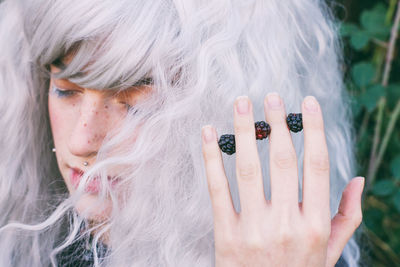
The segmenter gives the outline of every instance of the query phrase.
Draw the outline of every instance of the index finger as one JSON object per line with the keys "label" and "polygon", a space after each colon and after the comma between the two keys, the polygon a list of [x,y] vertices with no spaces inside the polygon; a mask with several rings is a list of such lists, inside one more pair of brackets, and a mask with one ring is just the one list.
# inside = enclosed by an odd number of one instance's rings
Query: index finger
{"label": "index finger", "polygon": [[226,176],[221,153],[217,141],[216,132],[214,128],[209,125],[202,127],[202,149],[206,172],[209,192],[212,204],[214,220],[214,227],[217,229],[229,229],[229,227],[235,218],[235,211],[230,193],[228,181]]}

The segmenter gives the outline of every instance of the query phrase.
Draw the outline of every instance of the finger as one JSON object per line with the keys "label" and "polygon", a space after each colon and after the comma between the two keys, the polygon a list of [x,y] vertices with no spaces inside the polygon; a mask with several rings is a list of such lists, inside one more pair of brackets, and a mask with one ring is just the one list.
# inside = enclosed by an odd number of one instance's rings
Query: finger
{"label": "finger", "polygon": [[269,93],[265,100],[265,115],[267,120],[271,127],[270,140],[270,173],[271,177],[270,181],[271,185],[271,202],[273,207],[277,207],[280,209],[290,209],[294,208],[298,209],[298,180],[297,159],[290,134],[286,122],[286,115],[283,102],[277,93]]}
{"label": "finger", "polygon": [[241,214],[251,217],[258,214],[262,209],[266,207],[266,201],[264,195],[263,185],[260,162],[256,145],[255,128],[251,102],[246,95],[238,98],[235,102],[234,115],[235,138],[236,148],[236,171],[241,208]]}
{"label": "finger", "polygon": [[216,133],[212,126],[208,125],[202,128],[202,149],[205,166],[208,185],[213,211],[215,229],[225,229],[229,228],[236,215],[231,197],[228,183],[223,164],[221,153],[217,142]]}
{"label": "finger", "polygon": [[303,102],[302,107],[304,134],[304,159],[303,182],[303,213],[311,219],[324,219],[326,224],[329,225],[330,221],[329,188],[329,162],[328,151],[324,131],[324,127],[321,109],[315,98],[311,96],[307,96]]}
{"label": "finger", "polygon": [[362,192],[364,187],[365,179],[362,177],[356,177],[348,184],[343,192],[338,212],[331,222],[331,232],[328,244],[327,262],[327,266],[334,266],[338,260],[346,244],[360,224],[362,220],[361,200]]}

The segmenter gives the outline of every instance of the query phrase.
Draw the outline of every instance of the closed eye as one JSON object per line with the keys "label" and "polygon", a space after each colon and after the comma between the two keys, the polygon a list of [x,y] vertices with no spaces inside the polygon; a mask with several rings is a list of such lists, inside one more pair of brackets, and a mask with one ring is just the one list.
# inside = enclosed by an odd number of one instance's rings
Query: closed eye
{"label": "closed eye", "polygon": [[74,95],[79,92],[75,90],[69,90],[61,89],[53,85],[51,90],[57,97],[62,98],[69,97]]}
{"label": "closed eye", "polygon": [[125,102],[118,102],[121,104],[125,105],[125,107],[128,113],[132,113],[133,114],[137,113],[138,110],[133,106]]}
{"label": "closed eye", "polygon": [[143,78],[134,84],[135,87],[138,86],[150,85],[154,84],[154,82],[152,78],[150,77],[147,77]]}

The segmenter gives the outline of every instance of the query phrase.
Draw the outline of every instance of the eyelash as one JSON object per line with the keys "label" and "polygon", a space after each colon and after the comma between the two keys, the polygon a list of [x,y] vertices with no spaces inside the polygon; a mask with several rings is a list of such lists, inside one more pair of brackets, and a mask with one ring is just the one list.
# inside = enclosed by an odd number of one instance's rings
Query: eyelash
{"label": "eyelash", "polygon": [[150,85],[154,84],[154,82],[152,78],[150,77],[147,77],[143,78],[137,82],[134,86],[137,86]]}
{"label": "eyelash", "polygon": [[58,98],[64,98],[69,97],[75,94],[77,92],[73,90],[63,90],[53,85],[52,90],[52,92],[56,94]]}

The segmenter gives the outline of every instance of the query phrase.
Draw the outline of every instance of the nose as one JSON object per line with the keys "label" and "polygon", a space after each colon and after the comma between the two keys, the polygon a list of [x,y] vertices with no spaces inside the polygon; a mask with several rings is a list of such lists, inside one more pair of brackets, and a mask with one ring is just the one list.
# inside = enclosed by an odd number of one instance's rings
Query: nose
{"label": "nose", "polygon": [[79,105],[79,114],[71,133],[69,140],[69,149],[72,154],[79,157],[90,158],[95,156],[103,140],[107,133],[109,116],[107,114],[104,102],[101,97],[95,94],[85,93]]}

